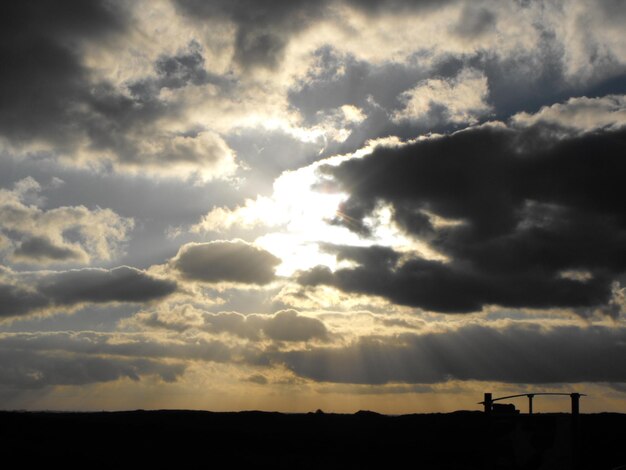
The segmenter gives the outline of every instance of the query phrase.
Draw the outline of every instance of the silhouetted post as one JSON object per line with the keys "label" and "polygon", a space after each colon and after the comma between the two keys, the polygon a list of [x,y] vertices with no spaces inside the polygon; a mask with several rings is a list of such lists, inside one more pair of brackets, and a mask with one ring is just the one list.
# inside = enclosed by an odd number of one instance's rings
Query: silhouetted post
{"label": "silhouetted post", "polygon": [[581,443],[580,438],[579,411],[580,393],[570,393],[571,401],[571,426],[572,464],[572,468],[575,470],[582,468],[581,455],[581,451],[580,447]]}
{"label": "silhouetted post", "polygon": [[527,394],[529,401],[529,415],[532,415],[533,413],[533,402],[534,394]]}
{"label": "silhouetted post", "polygon": [[492,409],[492,393],[484,393],[484,412],[489,415]]}
{"label": "silhouetted post", "polygon": [[574,419],[578,419],[579,413],[579,406],[580,396],[582,396],[578,393],[572,393],[570,394],[571,400],[571,408],[572,416]]}

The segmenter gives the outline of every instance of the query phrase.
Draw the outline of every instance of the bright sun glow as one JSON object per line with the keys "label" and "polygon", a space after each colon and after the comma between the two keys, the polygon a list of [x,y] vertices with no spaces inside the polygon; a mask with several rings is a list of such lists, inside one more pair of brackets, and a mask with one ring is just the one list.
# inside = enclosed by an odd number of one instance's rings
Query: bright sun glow
{"label": "bright sun glow", "polygon": [[349,263],[343,261],[338,263],[334,255],[325,252],[321,247],[325,244],[360,246],[382,245],[407,253],[411,252],[430,259],[445,259],[426,244],[406,237],[393,222],[391,208],[384,206],[379,207],[365,222],[373,234],[364,239],[344,226],[332,225],[331,220],[337,218],[339,206],[348,198],[346,194],[319,190],[314,186],[319,180],[318,170],[321,165],[337,165],[350,158],[360,158],[363,154],[354,155],[333,157],[298,170],[286,172],[277,179],[274,185],[274,194],[270,199],[266,198],[246,207],[246,213],[240,215],[248,218],[252,216],[258,220],[277,226],[278,230],[258,238],[255,243],[279,257],[283,261],[276,271],[278,275],[288,276],[299,270],[303,270],[322,264],[334,270]]}

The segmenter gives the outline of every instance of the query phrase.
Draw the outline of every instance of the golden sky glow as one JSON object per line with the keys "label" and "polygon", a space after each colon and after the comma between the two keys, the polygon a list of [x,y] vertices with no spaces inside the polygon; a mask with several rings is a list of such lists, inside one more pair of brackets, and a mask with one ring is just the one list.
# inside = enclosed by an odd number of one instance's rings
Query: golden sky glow
{"label": "golden sky glow", "polygon": [[[589,394],[582,404],[585,411],[621,411],[626,405],[626,368],[616,359],[626,353],[626,226],[623,215],[626,127],[626,44],[624,8],[611,1],[549,0],[539,2],[326,0],[322,1],[116,0],[81,4],[38,1],[8,6],[0,22],[0,62],[6,64],[0,82],[0,408],[97,410],[102,409],[157,408],[353,412],[361,408],[393,413],[478,409],[483,392],[576,391]],[[544,411],[566,410],[568,405],[549,398],[536,405]]]}

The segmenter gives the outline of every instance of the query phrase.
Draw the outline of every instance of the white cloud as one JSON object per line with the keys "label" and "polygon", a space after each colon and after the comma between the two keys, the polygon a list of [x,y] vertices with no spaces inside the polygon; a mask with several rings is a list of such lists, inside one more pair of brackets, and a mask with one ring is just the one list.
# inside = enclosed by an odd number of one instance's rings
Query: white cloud
{"label": "white cloud", "polygon": [[401,98],[405,105],[404,109],[395,113],[393,117],[395,121],[410,120],[408,121],[441,120],[456,123],[465,123],[472,124],[477,122],[479,117],[486,115],[491,111],[491,106],[487,103],[488,91],[487,77],[480,71],[473,69],[463,69],[457,76],[451,79],[428,79],[418,83],[415,87],[402,94]]}
{"label": "white cloud", "polygon": [[196,175],[203,181],[221,178],[226,178],[234,174],[237,168],[235,154],[220,135],[211,131],[203,131],[195,135],[177,135],[157,134],[152,136],[136,137],[137,151],[132,160],[119,161],[115,164],[123,171],[126,170],[135,173],[152,173],[158,176],[183,178]]}
{"label": "white cloud", "polygon": [[9,238],[14,251],[8,255],[13,259],[33,264],[48,264],[62,262],[77,262],[86,263],[99,260],[112,260],[122,253],[123,245],[134,225],[133,219],[123,217],[111,210],[99,208],[89,209],[84,206],[65,206],[49,209],[38,207],[45,200],[40,195],[42,188],[34,178],[28,177],[15,183],[14,190],[0,189],[0,233],[4,232],[5,246]]}
{"label": "white cloud", "polygon": [[565,103],[559,103],[542,107],[537,113],[533,114],[522,112],[513,116],[511,120],[514,125],[529,126],[539,123],[545,123],[567,128],[580,132],[588,132],[600,129],[616,130],[626,125],[626,95],[610,95],[598,98],[576,97],[568,99]]}

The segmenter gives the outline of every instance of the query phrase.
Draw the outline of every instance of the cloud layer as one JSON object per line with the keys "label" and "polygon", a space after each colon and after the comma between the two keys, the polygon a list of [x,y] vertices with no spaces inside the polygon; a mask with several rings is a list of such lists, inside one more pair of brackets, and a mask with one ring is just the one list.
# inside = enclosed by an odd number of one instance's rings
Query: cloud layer
{"label": "cloud layer", "polygon": [[131,322],[145,328],[154,328],[182,332],[190,330],[205,331],[214,334],[226,333],[233,336],[253,341],[269,340],[276,341],[296,342],[314,340],[325,341],[329,339],[329,333],[324,323],[318,319],[307,316],[301,315],[296,310],[285,310],[279,311],[272,315],[265,315],[253,314],[245,315],[235,312],[226,312],[214,313],[204,312],[189,305],[181,305],[163,311],[141,312],[136,315]]}
{"label": "cloud layer", "polygon": [[622,382],[626,380],[626,368],[623,363],[612,359],[624,354],[625,329],[561,327],[543,331],[536,326],[513,325],[500,329],[478,326],[470,326],[445,333],[417,335],[409,334],[390,338],[366,337],[346,347],[287,352],[281,358],[287,367],[299,375],[318,381],[366,384],[382,384],[392,382],[419,383],[435,383],[453,380],[472,380],[514,383],[539,384],[543,383]]}
{"label": "cloud layer", "polygon": [[172,267],[180,272],[184,278],[208,283],[231,282],[263,285],[271,282],[274,278],[274,269],[281,261],[266,251],[242,241],[214,241],[206,243],[192,243],[182,246],[175,258],[171,260]]}
{"label": "cloud layer", "polygon": [[394,0],[92,0],[33,0],[5,6],[0,21],[0,356],[0,395],[17,407],[59,408],[77,393],[97,409],[137,402],[138,407],[221,406],[299,409],[318,400],[376,409],[386,393],[423,394],[422,406],[441,406],[439,390],[458,398],[486,381],[496,388],[595,382],[606,399],[623,408],[624,370],[613,358],[622,356],[626,302],[626,220],[623,209],[626,138],[626,10],[615,0],[474,1]]}
{"label": "cloud layer", "polygon": [[[394,222],[408,234],[427,243],[450,261],[401,256],[389,248],[328,247],[340,258],[356,262],[359,267],[340,269],[331,274],[322,268],[300,277],[304,284],[328,283],[346,291],[381,295],[395,302],[441,312],[466,312],[479,310],[486,305],[545,308],[599,306],[610,302],[612,285],[626,269],[626,223],[620,202],[626,198],[620,176],[626,170],[622,156],[626,147],[626,133],[622,131],[594,133],[560,139],[552,137],[551,127],[541,125],[515,130],[494,126],[475,128],[394,148],[380,147],[363,159],[352,159],[325,171],[350,195],[341,212],[349,228],[367,234],[369,229],[363,221],[382,204],[391,208]],[[583,273],[582,277],[563,275],[571,271]]]}
{"label": "cloud layer", "polygon": [[0,317],[14,317],[40,311],[69,308],[85,303],[136,302],[145,302],[165,297],[174,292],[177,284],[173,281],[156,278],[143,271],[126,266],[122,266],[113,269],[87,268],[56,272],[46,272],[34,274],[3,273],[0,284]]}

